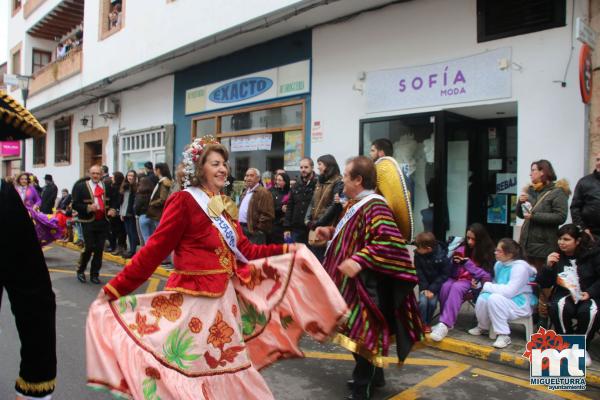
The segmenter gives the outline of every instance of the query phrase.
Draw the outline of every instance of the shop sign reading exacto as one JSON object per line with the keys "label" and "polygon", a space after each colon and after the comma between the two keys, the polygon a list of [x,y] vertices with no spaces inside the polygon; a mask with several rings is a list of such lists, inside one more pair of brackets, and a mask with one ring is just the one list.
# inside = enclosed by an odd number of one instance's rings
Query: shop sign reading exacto
{"label": "shop sign reading exacto", "polygon": [[271,69],[200,87],[186,90],[185,114],[191,114],[228,107],[301,94],[310,92],[309,74],[310,66],[309,60],[305,60]]}
{"label": "shop sign reading exacto", "polygon": [[501,48],[484,53],[440,63],[414,67],[368,72],[366,82],[367,112],[371,113],[420,107],[495,99],[511,97],[511,69],[510,65],[511,53],[511,48]]}

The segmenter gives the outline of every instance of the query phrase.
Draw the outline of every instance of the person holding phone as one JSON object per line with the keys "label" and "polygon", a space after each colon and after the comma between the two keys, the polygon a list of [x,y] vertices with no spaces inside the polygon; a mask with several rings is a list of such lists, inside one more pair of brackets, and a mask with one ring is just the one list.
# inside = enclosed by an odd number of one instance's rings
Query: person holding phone
{"label": "person holding phone", "polygon": [[[574,224],[568,224],[561,227],[558,231],[558,243],[559,251],[548,254],[546,266],[541,269],[537,281],[542,289],[555,287],[548,305],[549,316],[556,332],[560,334],[575,334],[586,335],[586,343],[590,343],[594,334],[600,326],[600,320],[597,315],[600,298],[600,247],[593,245],[589,236],[582,228]],[[565,272],[576,275],[578,287],[571,291],[567,282],[561,278],[561,274]],[[586,366],[590,366],[592,361],[586,349]],[[574,297],[573,293],[579,295]]]}
{"label": "person holding phone", "polygon": [[479,290],[482,284],[491,280],[491,269],[494,263],[494,252],[495,246],[483,224],[475,223],[467,229],[465,242],[452,254],[452,268],[450,277],[442,286],[439,296],[441,314],[439,319],[439,323],[432,327],[430,338],[435,341],[440,341],[444,339],[450,329],[454,327],[461,306],[467,293],[471,290]]}

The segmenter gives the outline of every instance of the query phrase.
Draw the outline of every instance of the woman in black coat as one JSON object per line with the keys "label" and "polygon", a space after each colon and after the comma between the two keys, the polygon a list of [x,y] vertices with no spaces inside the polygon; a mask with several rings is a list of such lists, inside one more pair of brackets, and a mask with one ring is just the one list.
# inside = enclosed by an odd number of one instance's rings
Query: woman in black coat
{"label": "woman in black coat", "polygon": [[109,198],[108,202],[110,210],[111,209],[117,210],[117,215],[108,218],[110,223],[110,232],[109,239],[110,247],[109,251],[114,255],[124,255],[126,251],[125,249],[126,245],[126,236],[124,224],[119,215],[119,211],[121,206],[122,198],[120,191],[121,186],[124,180],[124,176],[121,172],[115,171],[111,179],[111,184],[108,193]]}
{"label": "woman in black coat", "polygon": [[273,224],[271,235],[271,243],[281,244],[284,243],[283,232],[284,234],[284,222],[287,204],[290,196],[290,179],[287,173],[281,173],[281,172],[275,175],[274,186],[270,189],[273,199],[275,211],[275,218]]}
{"label": "woman in black coat", "polygon": [[120,190],[121,203],[119,212],[121,220],[123,222],[129,243],[129,251],[123,256],[126,258],[132,258],[139,244],[139,239],[137,231],[136,218],[134,207],[137,188],[137,174],[134,170],[130,170],[122,184]]}
{"label": "woman in black coat", "polygon": [[[542,268],[536,280],[541,288],[554,288],[548,305],[548,309],[551,320],[556,332],[563,334],[577,334],[586,335],[586,343],[590,343],[595,332],[599,328],[600,320],[597,316],[598,305],[600,301],[600,247],[592,243],[588,234],[580,227],[574,224],[568,224],[561,227],[558,231],[558,243],[559,251],[551,253],[547,258],[547,265]],[[580,299],[574,299],[566,281],[560,274],[565,272],[577,274],[581,295]],[[591,359],[586,349],[586,366],[591,365]],[[574,325],[572,320],[577,320]]]}

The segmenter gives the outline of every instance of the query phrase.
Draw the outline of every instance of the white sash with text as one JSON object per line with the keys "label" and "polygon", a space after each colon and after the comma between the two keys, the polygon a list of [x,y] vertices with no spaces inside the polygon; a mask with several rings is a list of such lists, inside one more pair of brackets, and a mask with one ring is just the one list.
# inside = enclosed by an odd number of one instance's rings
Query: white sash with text
{"label": "white sash with text", "polygon": [[210,198],[205,192],[198,188],[194,187],[190,187],[184,190],[192,195],[201,208],[221,234],[225,240],[226,243],[235,255],[238,260],[244,263],[248,263],[247,258],[238,250],[236,242],[236,233],[227,220],[221,215],[217,217],[211,217],[208,211],[208,205]]}

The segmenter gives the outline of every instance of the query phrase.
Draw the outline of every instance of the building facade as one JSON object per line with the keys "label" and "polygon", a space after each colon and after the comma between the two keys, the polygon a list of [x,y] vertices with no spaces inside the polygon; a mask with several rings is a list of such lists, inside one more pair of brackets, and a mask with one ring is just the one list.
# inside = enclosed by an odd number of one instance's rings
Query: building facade
{"label": "building facade", "polygon": [[[578,65],[580,43],[572,38],[573,20],[589,17],[586,1],[547,1],[555,14],[515,7],[513,15],[493,7],[493,2],[470,0],[454,2],[439,0],[423,0],[391,5],[340,23],[324,25],[313,29],[312,84],[312,155],[331,153],[340,161],[357,152],[367,154],[373,139],[388,138],[394,143],[395,157],[407,175],[412,194],[416,231],[433,230],[439,237],[464,236],[468,224],[484,221],[495,237],[516,235],[520,224],[512,211],[518,194],[528,182],[531,161],[550,159],[560,178],[566,178],[573,186],[587,170],[587,152],[589,137],[587,118],[589,107],[581,101]],[[526,12],[546,18],[544,26],[529,26],[525,33],[523,23],[510,25]]]}
{"label": "building facade", "polygon": [[559,176],[574,184],[588,169],[589,153],[596,145],[593,106],[583,104],[580,88],[579,55],[582,44],[573,37],[577,17],[594,26],[595,1],[559,0],[494,2],[490,0],[329,1],[233,0],[218,5],[181,0],[152,3],[123,0],[10,0],[8,73],[29,76],[27,105],[48,129],[47,138],[26,141],[23,166],[37,175],[53,174],[60,187],[68,187],[93,164],[105,164],[112,170],[139,169],[144,161],[165,162],[174,168],[186,143],[205,134],[215,135],[231,150],[232,175],[240,181],[249,166],[272,171],[282,167],[296,175],[300,157],[333,154],[341,165],[352,155],[368,153],[371,141],[386,137],[394,143],[395,156],[408,178],[415,214],[416,230],[432,230],[439,236],[463,235],[470,222],[485,222],[495,237],[516,235],[520,223],[511,211],[521,188],[527,184],[531,161],[543,158],[552,161]]}

